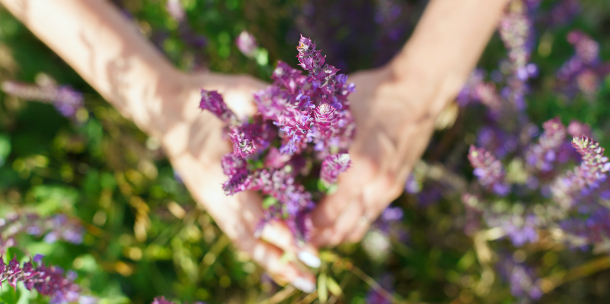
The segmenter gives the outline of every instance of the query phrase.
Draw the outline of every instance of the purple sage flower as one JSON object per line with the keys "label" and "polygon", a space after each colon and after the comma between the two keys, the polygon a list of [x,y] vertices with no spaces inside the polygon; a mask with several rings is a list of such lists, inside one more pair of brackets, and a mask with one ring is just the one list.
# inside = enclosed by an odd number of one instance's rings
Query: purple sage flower
{"label": "purple sage flower", "polygon": [[249,32],[244,30],[240,33],[235,42],[237,47],[245,56],[249,57],[253,57],[258,46],[257,42],[254,36],[250,33]]}
{"label": "purple sage flower", "polygon": [[501,162],[495,158],[492,154],[483,148],[476,148],[475,146],[471,146],[469,151],[468,158],[472,166],[475,168],[473,173],[478,178],[481,185],[491,190],[495,193],[501,196],[507,195],[510,189],[508,184],[504,181],[505,172]]}

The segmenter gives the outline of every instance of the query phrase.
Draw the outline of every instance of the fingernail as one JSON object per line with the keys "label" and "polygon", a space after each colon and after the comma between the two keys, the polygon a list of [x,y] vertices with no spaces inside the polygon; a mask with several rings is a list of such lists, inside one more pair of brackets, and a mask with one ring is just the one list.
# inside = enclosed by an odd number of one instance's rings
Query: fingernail
{"label": "fingernail", "polygon": [[296,288],[306,293],[310,293],[314,292],[316,288],[314,283],[313,283],[306,279],[301,277],[297,277],[292,281],[291,285],[292,285]]}
{"label": "fingernail", "polygon": [[320,267],[321,263],[320,259],[314,255],[310,253],[305,251],[302,251],[298,253],[298,259],[309,267],[316,268]]}

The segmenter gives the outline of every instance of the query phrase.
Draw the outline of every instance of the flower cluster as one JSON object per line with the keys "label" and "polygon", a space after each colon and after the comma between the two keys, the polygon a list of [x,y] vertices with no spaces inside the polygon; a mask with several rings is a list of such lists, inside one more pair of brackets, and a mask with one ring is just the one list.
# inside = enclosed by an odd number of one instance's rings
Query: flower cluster
{"label": "flower cluster", "polygon": [[539,279],[534,268],[524,263],[515,262],[512,257],[501,256],[502,260],[499,264],[499,271],[502,277],[504,277],[510,284],[511,293],[516,296],[527,299],[536,300],[540,299],[542,295],[542,291],[539,286],[540,284]]}
{"label": "flower cluster", "polygon": [[567,37],[568,42],[573,45],[575,49],[575,53],[559,70],[557,74],[558,84],[559,88],[569,97],[573,97],[576,93],[581,92],[591,101],[599,88],[600,81],[610,73],[610,65],[601,62],[599,56],[599,44],[584,33],[575,29],[569,33]]}
{"label": "flower cluster", "polygon": [[[81,300],[80,291],[80,287],[73,282],[76,278],[76,273],[70,271],[66,273],[61,268],[54,266],[47,266],[42,263],[43,256],[37,255],[32,259],[36,266],[31,261],[25,262],[22,267],[17,258],[13,258],[7,265],[4,260],[0,255],[0,283],[6,281],[11,287],[16,288],[18,283],[22,282],[28,291],[35,290],[40,294],[51,298],[50,303],[54,304],[69,303]],[[82,297],[89,302],[89,297]]]}
{"label": "flower cluster", "polygon": [[73,117],[79,109],[83,107],[83,95],[79,92],[75,91],[71,87],[67,86],[45,85],[45,86],[21,83],[13,81],[6,81],[2,83],[1,87],[4,92],[10,95],[26,100],[52,103],[61,114],[66,117]]}
{"label": "flower cluster", "polygon": [[507,194],[510,189],[509,188],[505,181],[505,173],[501,162],[494,157],[491,153],[482,148],[476,148],[475,146],[471,146],[469,151],[468,158],[475,169],[474,174],[478,178],[481,185],[490,189],[497,194],[503,196]]}
{"label": "flower cluster", "polygon": [[250,33],[244,30],[240,33],[238,37],[236,38],[235,43],[238,48],[244,55],[248,57],[253,57],[256,53],[256,49],[257,51],[258,44],[254,36]]}
{"label": "flower cluster", "polygon": [[15,213],[10,215],[5,218],[0,218],[0,252],[4,252],[8,248],[16,245],[16,238],[19,234],[24,233],[35,236],[44,236],[43,239],[45,242],[52,243],[58,240],[62,240],[74,244],[78,244],[82,243],[85,232],[85,228],[76,221],[69,218],[65,215],[59,214],[48,217],[41,217],[33,213],[25,213],[19,214]]}
{"label": "flower cluster", "polygon": [[583,195],[587,195],[600,187],[600,183],[606,181],[610,167],[610,163],[607,157],[603,155],[605,149],[599,146],[599,143],[591,139],[584,135],[573,139],[572,144],[577,151],[582,157],[582,163],[572,171],[568,171],[565,175],[558,177],[551,186],[551,191],[556,201],[564,207],[572,207],[578,202],[575,200]]}
{"label": "flower cluster", "polygon": [[528,164],[544,172],[550,171],[553,167],[553,163],[556,159],[560,148],[565,141],[567,131],[565,127],[557,117],[544,123],[543,126],[543,132],[539,139],[539,143],[531,146],[526,155],[526,159]]}
{"label": "flower cluster", "polygon": [[[488,74],[479,69],[473,73],[457,98],[458,104],[463,107],[483,105],[486,114],[481,119],[483,126],[476,131],[476,139],[467,139],[473,144],[467,154],[476,180],[464,189],[450,188],[437,182],[421,182],[411,176],[407,181],[406,190],[419,196],[433,189],[437,200],[452,198],[449,189],[459,193],[464,204],[465,214],[463,228],[467,235],[485,235],[489,240],[508,239],[507,245],[510,250],[518,250],[519,262],[508,259],[499,259],[500,273],[510,285],[512,294],[526,302],[539,299],[542,295],[537,268],[521,263],[533,249],[523,246],[529,243],[553,242],[567,244],[571,248],[585,249],[593,248],[595,252],[607,252],[610,239],[610,209],[607,204],[610,194],[608,178],[610,163],[599,143],[593,140],[591,126],[573,119],[566,127],[559,117],[544,122],[541,128],[530,120],[525,111],[531,79],[538,77],[538,67],[529,62],[533,46],[533,24],[541,20],[547,24],[554,26],[571,18],[565,8],[577,6],[573,1],[565,0],[545,16],[536,12],[537,1],[525,1],[513,0],[499,26],[500,37],[507,49],[507,59],[500,62],[498,69]],[[599,90],[601,80],[610,70],[599,59],[599,44],[580,31],[571,31],[566,39],[576,48],[576,54],[562,66],[557,74],[559,89],[570,98],[580,91],[587,97],[593,97]],[[448,170],[460,168],[460,166],[447,162]],[[463,151],[452,151],[463,156]]]}
{"label": "flower cluster", "polygon": [[299,64],[309,75],[304,75],[283,62],[279,62],[272,75],[274,83],[254,95],[259,114],[246,120],[238,120],[217,92],[203,90],[200,108],[212,112],[226,124],[226,134],[233,144],[233,152],[223,157],[222,164],[224,172],[230,179],[222,185],[226,194],[231,195],[246,190],[257,190],[274,200],[266,210],[266,219],[285,219],[295,234],[302,239],[307,239],[310,222],[306,214],[314,206],[312,194],[319,195],[306,190],[300,180],[318,173],[322,181],[328,185],[336,182],[338,175],[348,169],[351,161],[347,151],[354,135],[354,123],[349,110],[348,95],[354,91],[354,84],[347,84],[347,75],[337,74],[338,69],[325,63],[325,58],[310,39],[301,36],[297,49]]}

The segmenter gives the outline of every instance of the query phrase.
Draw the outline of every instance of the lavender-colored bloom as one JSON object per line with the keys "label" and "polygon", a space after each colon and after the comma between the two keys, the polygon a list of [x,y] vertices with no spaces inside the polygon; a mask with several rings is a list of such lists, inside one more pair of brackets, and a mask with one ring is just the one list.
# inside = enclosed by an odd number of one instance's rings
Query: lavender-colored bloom
{"label": "lavender-colored bloom", "polygon": [[534,268],[525,264],[516,262],[510,257],[503,257],[498,265],[500,273],[505,280],[509,282],[511,292],[513,296],[527,300],[538,300],[542,295],[542,291],[539,286],[539,280]]}
{"label": "lavender-colored bloom", "polygon": [[478,95],[477,97],[476,90],[477,86],[483,83],[484,77],[485,77],[483,69],[477,69],[472,72],[463,88],[456,98],[458,105],[462,106],[462,107],[467,105],[476,100],[478,100]]}
{"label": "lavender-colored bloom", "polygon": [[82,243],[85,232],[85,230],[79,222],[64,215],[60,214],[45,218],[41,218],[37,214],[31,213],[15,214],[4,219],[0,219],[0,245],[0,253],[5,251],[7,248],[15,246],[15,237],[20,234],[25,233],[37,236],[44,236],[43,239],[45,242],[52,243],[61,240],[76,244]]}
{"label": "lavender-colored bloom", "polygon": [[231,110],[229,110],[221,95],[216,91],[209,91],[202,89],[201,92],[201,99],[199,107],[203,110],[207,110],[211,112],[224,122],[227,123],[232,123],[238,120],[235,115]]}
{"label": "lavender-colored bloom", "polygon": [[345,153],[329,155],[323,162],[320,175],[321,179],[328,184],[332,184],[335,183],[340,173],[345,172],[350,166],[351,162],[349,154]]}
{"label": "lavender-colored bloom", "polygon": [[272,75],[273,84],[255,94],[254,98],[258,108],[258,114],[246,121],[239,122],[225,105],[220,95],[215,92],[202,91],[202,101],[200,107],[211,111],[219,117],[228,125],[226,131],[233,144],[233,153],[222,160],[223,170],[230,179],[222,185],[226,194],[230,195],[247,190],[261,191],[263,195],[273,197],[277,202],[265,208],[265,220],[283,219],[299,239],[308,239],[311,225],[308,213],[313,207],[312,194],[294,180],[300,175],[307,177],[313,165],[321,165],[320,178],[327,183],[334,183],[340,173],[348,169],[350,160],[346,152],[353,138],[355,126],[349,110],[348,95],[354,91],[354,85],[347,83],[347,76],[337,73],[338,69],[324,63],[324,58],[311,40],[301,37],[298,49],[300,66],[309,72],[307,76],[283,62],[279,62]]}
{"label": "lavender-colored bloom", "polygon": [[53,266],[47,266],[38,262],[38,266],[34,267],[31,262],[24,263],[22,268],[18,261],[14,258],[6,265],[3,258],[0,255],[0,283],[6,281],[11,287],[16,288],[18,282],[22,282],[26,288],[31,291],[33,289],[37,290],[41,295],[51,297],[50,303],[58,304],[75,302],[79,300],[80,296],[80,287],[73,282],[73,276],[64,276],[64,272],[61,268]]}
{"label": "lavender-colored bloom", "polygon": [[508,51],[509,67],[510,75],[507,80],[508,85],[503,91],[503,95],[509,100],[516,110],[520,111],[525,109],[525,98],[524,96],[528,89],[526,81],[538,73],[536,66],[529,63],[533,46],[533,30],[531,18],[529,14],[532,9],[537,6],[530,3],[522,6],[522,2],[514,1],[513,5],[509,5],[509,12],[502,18],[499,28],[499,33],[502,40]]}
{"label": "lavender-colored bloom", "polygon": [[266,157],[265,158],[264,162],[264,166],[268,168],[277,169],[284,167],[291,159],[291,155],[282,154],[278,149],[274,147],[270,147],[270,148]]}
{"label": "lavender-colored bloom", "polygon": [[[366,300],[366,304],[390,304],[392,303],[391,299],[387,299],[380,291],[375,288],[371,288],[367,294]],[[379,281],[381,287],[387,290],[391,291],[394,278],[393,276],[387,274],[382,276],[382,277]]]}
{"label": "lavender-colored bloom", "polygon": [[57,86],[53,85],[43,86],[27,84],[11,81],[6,81],[2,83],[2,90],[8,94],[22,99],[29,100],[52,103],[61,114],[66,117],[73,117],[79,109],[83,107],[83,97],[82,93],[78,92],[67,86]]}
{"label": "lavender-colored bloom", "polygon": [[254,56],[256,49],[258,45],[256,40],[254,36],[250,33],[249,32],[244,30],[240,33],[235,42],[237,47],[245,56],[250,57]]}
{"label": "lavender-colored bloom", "polygon": [[225,175],[230,176],[234,175],[241,170],[246,168],[246,161],[242,158],[233,154],[228,154],[222,157],[221,164],[222,168]]}
{"label": "lavender-colored bloom", "polygon": [[599,57],[599,44],[584,33],[580,31],[571,31],[568,35],[567,40],[575,47],[575,55],[566,62],[558,71],[557,76],[559,87],[564,93],[570,97],[574,96],[576,92],[582,92],[591,100],[598,89],[601,81],[610,71],[610,65],[601,63]]}
{"label": "lavender-colored bloom", "polygon": [[416,194],[420,192],[421,190],[421,186],[420,184],[415,177],[414,174],[411,173],[407,178],[407,180],[405,184],[405,191],[408,193],[412,194]]}
{"label": "lavender-colored bloom", "polygon": [[514,69],[517,71],[520,69],[525,68],[529,60],[531,45],[527,45],[530,43],[529,39],[531,28],[532,28],[531,21],[525,13],[524,8],[521,11],[517,10],[511,12],[505,15],[500,22],[499,30],[500,36],[506,47],[509,51],[509,57],[515,65]]}
{"label": "lavender-colored bloom", "polygon": [[561,122],[559,118],[555,118],[548,121],[543,124],[543,132],[539,139],[539,143],[530,147],[526,155],[527,163],[543,172],[551,171],[553,163],[557,158],[557,154],[566,137],[567,131],[565,127]]}
{"label": "lavender-colored bloom", "polygon": [[538,241],[537,220],[536,216],[532,214],[524,217],[515,215],[503,220],[502,227],[505,232],[510,239],[513,244],[518,247],[523,245],[527,243],[533,243]]}
{"label": "lavender-colored bloom", "polygon": [[421,208],[426,208],[438,204],[443,197],[443,191],[446,189],[443,189],[441,184],[436,182],[428,183],[423,184],[422,189],[416,196],[417,202],[417,206]]}
{"label": "lavender-colored bloom", "polygon": [[400,207],[388,207],[383,211],[381,215],[381,219],[386,222],[394,222],[401,221],[404,213]]}
{"label": "lavender-colored bloom", "polygon": [[480,83],[474,87],[474,92],[475,100],[477,100],[483,104],[487,106],[494,115],[498,115],[502,108],[502,100],[496,89],[495,84],[491,83]]}
{"label": "lavender-colored bloom", "polygon": [[471,146],[469,151],[468,158],[471,164],[475,168],[474,175],[478,178],[481,185],[492,190],[498,195],[505,196],[510,190],[504,179],[505,173],[504,169],[500,161],[495,158],[491,153],[482,148],[476,148],[475,146]]}
{"label": "lavender-colored bloom", "polygon": [[569,23],[575,17],[580,14],[581,10],[580,4],[578,0],[562,0],[553,7],[549,13],[549,16],[547,20],[547,23],[552,26],[560,26]]}
{"label": "lavender-colored bloom", "polygon": [[580,244],[579,243],[593,244],[602,242],[610,236],[610,210],[604,206],[597,206],[590,208],[582,208],[584,209],[574,216],[560,221],[559,225],[564,232],[568,234],[568,240],[575,237],[578,239],[572,243]]}
{"label": "lavender-colored bloom", "polygon": [[483,126],[479,131],[477,135],[477,145],[486,149],[486,150],[491,152],[499,158],[501,159],[509,153],[513,152],[516,150],[518,143],[518,139],[516,136],[507,134],[504,130],[494,126]]}
{"label": "lavender-colored bloom", "polygon": [[610,169],[610,163],[607,157],[603,155],[605,149],[599,146],[599,143],[583,135],[573,139],[572,144],[577,151],[582,157],[582,161],[579,166],[556,179],[551,186],[551,191],[556,201],[564,208],[570,207],[574,205],[579,195],[584,195],[588,194],[593,190],[599,187],[600,183],[606,180]]}
{"label": "lavender-colored bloom", "polygon": [[301,35],[300,41],[297,47],[298,53],[297,57],[302,68],[307,71],[314,76],[318,76],[321,71],[323,66],[325,62],[325,56],[322,56],[320,50],[316,50],[316,44],[310,38],[306,38]]}
{"label": "lavender-colored bloom", "polygon": [[576,120],[572,120],[568,126],[567,129],[568,134],[573,137],[579,137],[582,135],[586,135],[584,136],[590,137],[592,136],[592,132],[591,128],[588,124],[580,122]]}
{"label": "lavender-colored bloom", "polygon": [[231,126],[229,136],[233,144],[233,153],[243,158],[258,152],[260,152],[268,147],[272,134],[271,125],[264,123],[246,123],[239,126]]}

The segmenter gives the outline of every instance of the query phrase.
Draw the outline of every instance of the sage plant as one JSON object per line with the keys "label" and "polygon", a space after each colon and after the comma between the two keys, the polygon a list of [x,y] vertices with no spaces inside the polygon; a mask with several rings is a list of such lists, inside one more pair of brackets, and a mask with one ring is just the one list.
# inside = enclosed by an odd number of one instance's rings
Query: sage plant
{"label": "sage plant", "polygon": [[226,136],[233,142],[233,152],[223,157],[222,164],[224,172],[230,179],[222,185],[226,194],[231,195],[247,190],[260,191],[265,197],[265,221],[283,218],[299,240],[308,240],[311,223],[308,214],[315,205],[314,201],[322,198],[323,190],[335,183],[338,175],[349,168],[350,158],[347,152],[354,135],[355,127],[349,108],[348,95],[354,91],[354,85],[347,82],[347,76],[339,73],[335,67],[325,63],[325,58],[310,39],[301,36],[297,49],[299,66],[309,73],[305,75],[280,60],[272,74],[273,84],[253,95],[259,111],[254,117],[238,118],[225,104],[221,95],[214,91],[202,90],[200,108],[210,111],[226,124]]}

